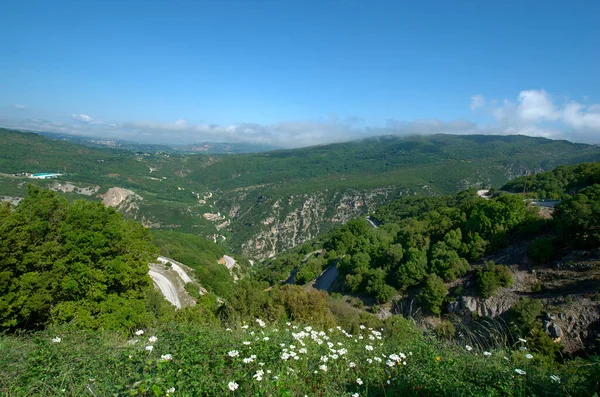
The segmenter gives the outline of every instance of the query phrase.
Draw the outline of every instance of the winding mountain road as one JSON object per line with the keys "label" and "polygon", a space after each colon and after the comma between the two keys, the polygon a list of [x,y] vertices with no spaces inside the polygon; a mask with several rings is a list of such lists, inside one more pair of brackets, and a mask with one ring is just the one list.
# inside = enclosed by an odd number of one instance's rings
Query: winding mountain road
{"label": "winding mountain road", "polygon": [[370,216],[367,216],[366,219],[373,227],[377,229],[378,227],[378,225],[372,220]]}
{"label": "winding mountain road", "polygon": [[177,287],[165,276],[162,274],[150,269],[149,274],[155,284],[168,301],[178,308],[178,309],[182,307]]}
{"label": "winding mountain road", "polygon": [[236,260],[233,258],[227,255],[224,255],[225,265],[227,268],[227,269],[231,270],[235,265],[236,264]]}
{"label": "winding mountain road", "polygon": [[316,279],[314,284],[314,288],[321,290],[328,291],[331,287],[333,283],[337,278],[339,274],[339,270],[337,268],[337,262],[336,262],[323,271]]}
{"label": "winding mountain road", "polygon": [[171,267],[180,277],[183,281],[185,284],[190,283],[193,281],[185,271],[183,268],[184,265],[170,258],[165,257],[163,256],[159,256],[158,259],[159,262],[165,264],[170,263]]}

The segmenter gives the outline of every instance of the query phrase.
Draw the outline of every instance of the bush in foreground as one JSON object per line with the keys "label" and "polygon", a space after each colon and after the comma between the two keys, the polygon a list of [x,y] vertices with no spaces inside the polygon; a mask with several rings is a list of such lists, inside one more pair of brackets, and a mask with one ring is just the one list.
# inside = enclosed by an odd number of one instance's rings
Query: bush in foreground
{"label": "bush in foreground", "polygon": [[6,207],[0,213],[0,329],[39,329],[51,324],[70,323],[78,328],[100,329],[124,329],[150,323],[152,316],[146,309],[145,297],[153,287],[148,273],[148,263],[156,257],[157,249],[152,243],[147,231],[140,224],[125,220],[121,214],[98,203],[79,201],[69,203],[55,192],[29,186],[27,196],[13,209]]}

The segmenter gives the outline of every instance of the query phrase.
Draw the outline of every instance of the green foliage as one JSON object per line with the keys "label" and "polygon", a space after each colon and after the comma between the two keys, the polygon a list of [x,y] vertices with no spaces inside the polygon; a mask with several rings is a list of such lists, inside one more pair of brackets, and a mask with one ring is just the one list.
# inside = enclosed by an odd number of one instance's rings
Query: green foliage
{"label": "green foliage", "polygon": [[445,242],[441,241],[433,245],[430,255],[431,256],[430,263],[430,271],[440,276],[447,281],[452,281],[466,273],[469,269],[469,265],[466,259],[460,257],[457,252],[449,248]]}
{"label": "green foliage", "polygon": [[575,165],[560,166],[551,171],[536,174],[526,177],[517,178],[509,182],[502,187],[503,190],[521,194],[524,190],[528,193],[533,193],[537,199],[557,200],[561,199],[565,194],[573,193],[582,188],[595,184],[600,183],[600,163],[595,162]]}
{"label": "green foliage", "polygon": [[225,254],[224,248],[208,240],[199,236],[171,231],[165,231],[153,230],[152,235],[157,246],[159,246],[161,255],[171,258],[186,265],[194,270],[195,280],[210,291],[221,297],[226,298],[230,296],[234,286],[233,278],[228,269],[224,265],[217,263]]}
{"label": "green foliage", "polygon": [[548,238],[539,238],[531,242],[531,243],[527,248],[527,254],[534,264],[546,264],[551,260],[554,255],[554,246],[555,242],[554,239]]}
{"label": "green foliage", "polygon": [[566,244],[576,247],[589,248],[598,247],[600,244],[600,184],[595,184],[582,190],[577,194],[571,197],[568,197],[555,207],[554,219],[559,236]]}
{"label": "green foliage", "polygon": [[[392,286],[405,292],[408,288],[421,284],[428,274],[435,274],[445,281],[452,281],[466,274],[470,267],[468,259],[475,260],[480,258],[487,252],[507,245],[510,237],[518,233],[521,237],[530,233],[529,227],[539,219],[538,215],[527,210],[525,202],[518,196],[504,193],[487,200],[477,197],[474,191],[464,191],[452,196],[411,198],[402,198],[378,209],[375,216],[382,227],[375,229],[363,219],[357,219],[323,236],[316,244],[344,255],[337,264],[344,289],[352,294],[365,293],[374,297],[380,302],[393,295]],[[499,285],[510,284],[511,276],[507,269],[499,268],[489,274],[481,274],[481,292],[485,297],[493,294]],[[301,281],[305,281],[317,273],[308,267],[299,271]]]}
{"label": "green foliage", "polygon": [[78,201],[71,204],[55,193],[30,186],[28,194],[12,212],[3,211],[0,221],[0,328],[42,328],[51,323],[56,324],[69,323],[78,328],[91,328],[122,329],[149,323],[152,317],[145,307],[144,299],[151,286],[147,264],[154,259],[157,251],[145,229],[140,225],[126,220],[114,210],[97,203]]}
{"label": "green foliage", "polygon": [[540,322],[533,323],[533,325],[527,337],[527,344],[529,349],[534,352],[542,355],[552,359],[559,353],[560,353],[561,347],[560,343],[557,343],[544,331]]}
{"label": "green foliage", "polygon": [[486,251],[486,247],[488,246],[489,242],[483,239],[479,235],[476,231],[475,233],[469,233],[466,243],[469,258],[472,260],[476,260],[480,259],[484,255]]}
{"label": "green foliage", "polygon": [[543,307],[541,302],[538,300],[525,298],[518,301],[509,311],[509,319],[514,325],[521,335],[526,335],[528,331],[532,328],[537,318],[541,313]]}
{"label": "green foliage", "polygon": [[489,200],[481,200],[475,205],[470,215],[466,225],[466,230],[470,233],[477,234],[485,240],[490,241],[492,248],[497,248],[506,246],[507,242],[507,232],[516,227],[526,219],[526,205],[522,198],[516,195],[505,194]]}
{"label": "green foliage", "polygon": [[255,277],[260,280],[264,281],[271,285],[278,284],[287,280],[293,269],[301,266],[302,256],[292,252],[287,252],[275,258],[264,265],[257,267]]}
{"label": "green foliage", "polygon": [[314,290],[307,291],[299,286],[289,285],[285,285],[280,288],[275,288],[271,293],[273,296],[273,302],[275,306],[281,306],[285,312],[285,317],[280,318],[313,324],[321,328],[330,327],[335,326],[335,319],[329,308],[328,296],[326,292]]}
{"label": "green foliage", "polygon": [[441,322],[435,327],[434,331],[437,336],[441,339],[451,341],[455,340],[456,330],[455,325],[451,322],[446,320]]}
{"label": "green foliage", "polygon": [[[69,332],[59,329],[22,336],[0,336],[2,346],[0,388],[4,394],[15,397],[39,395],[44,396],[163,396],[167,395],[204,396],[240,395],[245,396],[302,396],[306,394],[328,397],[349,396],[355,393],[365,397],[402,396],[426,397],[449,396],[547,396],[558,395],[591,396],[600,377],[598,361],[577,359],[560,364],[545,361],[535,352],[532,360],[525,359],[522,352],[505,349],[492,349],[490,357],[425,336],[409,321],[398,316],[392,316],[385,321],[359,322],[355,327],[342,329],[362,338],[356,343],[336,328],[322,329],[304,322],[261,327],[253,321],[246,330],[237,324],[227,331],[218,325],[191,323],[169,324],[146,330],[144,335],[133,337],[138,343],[127,343],[129,338],[110,332]],[[320,334],[320,344],[311,337],[302,337],[302,345],[291,335],[302,332]],[[336,350],[345,349],[335,360],[327,342],[331,342]],[[368,339],[374,330],[381,333],[375,344]],[[282,359],[282,354],[293,352],[299,359]],[[228,386],[229,382],[236,382],[238,389],[232,392]],[[526,371],[526,375],[516,374],[515,367]],[[551,380],[551,374],[560,378],[560,384]],[[62,342],[51,342],[59,334]],[[157,340],[151,344],[149,336],[156,336]],[[402,358],[400,366],[393,355]],[[322,355],[328,357],[327,363],[321,360]]]}
{"label": "green foliage", "polygon": [[494,295],[497,291],[499,287],[509,287],[513,282],[513,277],[508,267],[501,265],[496,265],[493,261],[489,261],[482,267],[477,269],[476,273],[477,291],[480,296],[486,299]]}
{"label": "green foliage", "polygon": [[409,248],[406,253],[405,260],[398,268],[397,273],[397,285],[401,290],[405,290],[410,287],[417,285],[427,276],[427,254],[425,251],[421,251],[415,248]]}
{"label": "green foliage", "polygon": [[441,314],[441,307],[448,292],[448,291],[442,279],[433,273],[426,280],[425,285],[420,292],[418,296],[420,302],[425,308],[435,314]]}
{"label": "green foliage", "polygon": [[325,265],[324,258],[321,256],[317,257],[311,257],[304,266],[301,267],[296,274],[295,279],[295,283],[301,285],[305,284],[311,281],[317,277],[323,271],[324,263]]}

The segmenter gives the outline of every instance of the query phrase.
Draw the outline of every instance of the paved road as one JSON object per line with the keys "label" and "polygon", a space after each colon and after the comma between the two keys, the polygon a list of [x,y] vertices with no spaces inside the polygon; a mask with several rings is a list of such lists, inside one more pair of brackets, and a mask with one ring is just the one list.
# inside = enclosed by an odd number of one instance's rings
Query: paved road
{"label": "paved road", "polygon": [[339,272],[335,263],[323,271],[319,277],[315,280],[314,288],[327,291],[331,286],[338,276]]}
{"label": "paved road", "polygon": [[533,205],[541,207],[545,207],[552,208],[561,202],[560,200],[555,200],[557,201],[531,201],[530,204]]}
{"label": "paved road", "polygon": [[182,266],[184,266],[184,265],[170,258],[159,256],[158,261],[164,264],[169,263],[171,264],[171,268],[176,272],[183,281],[185,284],[190,283],[193,281],[185,271]]}
{"label": "paved road", "polygon": [[226,261],[225,266],[230,270],[235,266],[236,262],[237,261],[233,258],[227,255],[224,255],[225,263]]}
{"label": "paved road", "polygon": [[178,291],[174,284],[165,276],[153,270],[149,270],[149,274],[153,281],[158,287],[161,292],[167,300],[178,308],[182,308],[181,302],[179,298]]}
{"label": "paved road", "polygon": [[369,215],[366,219],[374,228],[378,228],[377,224],[370,218],[370,217]]}
{"label": "paved road", "polygon": [[483,190],[478,190],[477,193],[478,196],[485,199],[489,199],[489,190],[487,189]]}

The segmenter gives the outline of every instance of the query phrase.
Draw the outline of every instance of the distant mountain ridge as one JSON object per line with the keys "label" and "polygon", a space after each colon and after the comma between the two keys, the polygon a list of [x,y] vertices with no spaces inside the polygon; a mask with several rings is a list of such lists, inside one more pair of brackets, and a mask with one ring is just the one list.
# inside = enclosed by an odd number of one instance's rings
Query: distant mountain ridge
{"label": "distant mountain ridge", "polygon": [[143,143],[119,139],[108,139],[100,137],[86,136],[70,134],[49,132],[37,132],[33,132],[51,139],[65,141],[86,146],[100,148],[116,148],[134,151],[165,152],[175,152],[213,154],[223,154],[246,153],[263,152],[277,149],[277,147],[265,144],[257,144],[242,142],[200,142],[191,144],[179,145],[175,145]]}

